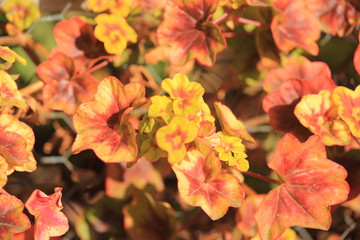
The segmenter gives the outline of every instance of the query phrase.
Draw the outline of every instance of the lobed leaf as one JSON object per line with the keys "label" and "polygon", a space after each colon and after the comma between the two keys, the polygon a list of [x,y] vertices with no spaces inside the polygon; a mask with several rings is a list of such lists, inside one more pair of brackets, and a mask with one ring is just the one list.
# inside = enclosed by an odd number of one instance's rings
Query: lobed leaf
{"label": "lobed leaf", "polygon": [[146,102],[144,85],[140,83],[131,83],[124,85],[115,77],[107,77],[99,83],[95,99],[92,101],[80,104],[75,113],[73,119],[74,127],[78,133],[72,147],[72,152],[77,153],[86,149],[92,149],[100,159],[106,162],[131,162],[136,160],[138,149],[135,138],[135,131],[133,126],[129,120],[130,114],[134,107],[137,107]]}
{"label": "lobed leaf", "polygon": [[31,224],[27,216],[23,213],[24,205],[18,198],[7,193],[4,189],[0,188],[0,217],[1,215],[0,222],[0,239],[5,240],[9,240],[13,239],[14,234],[22,232],[30,228]]}
{"label": "lobed leaf", "polygon": [[333,101],[331,92],[327,90],[323,90],[316,94],[311,94],[304,96],[301,100],[296,106],[294,110],[295,116],[299,119],[300,123],[309,129],[315,134],[319,135],[323,141],[325,145],[331,146],[334,145],[345,145],[350,143],[351,138],[349,128],[346,123],[338,118],[338,109],[337,105]]}
{"label": "lobed leaf", "polygon": [[197,150],[194,149],[187,152],[187,157],[178,164],[173,164],[172,167],[178,179],[178,190],[183,201],[189,205],[201,207],[212,220],[216,220],[224,216],[230,206],[234,207],[238,207],[242,204],[245,194],[237,178],[231,174],[222,171],[220,161],[212,151],[206,156]]}
{"label": "lobed leaf", "polygon": [[48,240],[52,237],[64,235],[68,231],[69,227],[68,220],[64,214],[61,211],[63,207],[61,202],[62,192],[61,194],[62,188],[55,188],[55,192],[49,196],[37,189],[33,192],[25,204],[25,205],[28,210],[35,218],[34,240]]}
{"label": "lobed leaf", "polygon": [[285,1],[283,0],[276,0],[272,2],[274,8],[280,11],[273,19],[271,23],[271,29],[276,44],[282,52],[288,52],[292,50],[296,47],[300,47],[307,51],[313,55],[318,55],[319,48],[316,42],[320,37],[320,26],[315,15],[311,12],[307,10],[302,1],[292,0]]}
{"label": "lobed leaf", "polygon": [[39,64],[36,69],[36,72],[40,78],[45,84],[43,88],[43,103],[52,110],[61,110],[68,114],[72,114],[78,104],[84,101],[91,100],[95,94],[98,83],[98,80],[88,73],[79,71],[75,65],[75,59],[60,52],[55,54],[48,60]]}
{"label": "lobed leaf", "polygon": [[259,230],[262,239],[277,239],[288,227],[297,226],[322,229],[325,230],[329,228],[331,221],[331,215],[329,206],[337,204],[346,200],[349,192],[349,186],[345,180],[347,173],[344,168],[326,157],[325,147],[319,136],[313,135],[304,143],[299,142],[292,134],[286,134],[279,142],[275,151],[271,159],[268,163],[269,167],[274,170],[284,183],[269,192],[260,205],[255,216]]}
{"label": "lobed leaf", "polygon": [[171,45],[170,56],[170,62],[174,65],[184,65],[188,60],[195,59],[204,65],[210,66],[215,63],[217,53],[226,48],[226,42],[218,25],[214,24],[209,20],[216,9],[218,1],[216,0],[196,0],[192,1],[172,0],[167,2],[164,15],[164,19],[157,29],[157,39],[161,45]]}
{"label": "lobed leaf", "polygon": [[335,88],[333,92],[333,96],[334,102],[338,105],[340,117],[347,123],[352,133],[355,137],[360,138],[360,86],[357,86],[355,90],[353,91],[345,87],[339,87]]}

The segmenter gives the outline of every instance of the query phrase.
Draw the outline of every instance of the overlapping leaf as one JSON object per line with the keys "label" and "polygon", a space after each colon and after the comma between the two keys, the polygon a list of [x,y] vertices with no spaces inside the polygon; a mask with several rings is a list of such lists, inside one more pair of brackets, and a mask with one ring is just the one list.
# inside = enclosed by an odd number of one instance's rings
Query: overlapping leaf
{"label": "overlapping leaf", "polygon": [[133,109],[146,102],[144,85],[140,83],[131,83],[124,85],[115,77],[107,77],[100,82],[94,101],[92,101],[80,104],[75,113],[73,120],[74,126],[78,134],[72,147],[73,152],[77,153],[86,149],[93,149],[97,156],[105,162],[130,162],[136,160],[138,149],[135,139],[135,132],[134,128],[129,120],[130,114]]}
{"label": "overlapping leaf", "polygon": [[0,186],[4,186],[7,180],[7,175],[11,174],[14,170],[19,171],[26,171],[30,172],[35,170],[36,166],[36,161],[31,151],[33,147],[35,139],[33,131],[30,127],[13,116],[8,114],[0,115],[0,182]]}
{"label": "overlapping leaf", "polygon": [[338,87],[334,90],[333,94],[333,98],[335,102],[339,107],[339,114],[342,119],[347,123],[352,133],[355,137],[360,138],[360,86],[357,86],[355,90],[353,91],[347,88],[343,87]]}
{"label": "overlapping leaf", "polygon": [[350,143],[351,136],[349,128],[347,124],[343,121],[339,119],[338,114],[338,109],[337,105],[333,101],[331,92],[327,90],[323,90],[316,94],[311,94],[304,96],[294,109],[294,113],[301,123],[303,125],[309,129],[315,134],[319,135],[322,139],[325,144],[329,146],[334,145],[345,145]]}
{"label": "overlapping leaf", "polygon": [[319,48],[316,42],[320,36],[320,26],[315,15],[307,9],[302,1],[292,0],[276,0],[272,2],[274,8],[281,12],[274,17],[271,24],[271,28],[275,42],[281,51],[288,52],[292,50],[296,47],[300,47],[307,51],[313,55],[317,55],[319,51]]}
{"label": "overlapping leaf", "polygon": [[164,19],[157,30],[157,36],[158,40],[161,45],[171,45],[170,58],[170,62],[175,65],[182,65],[191,59],[195,59],[204,65],[210,66],[215,63],[217,53],[221,51],[226,47],[226,43],[225,39],[222,35],[220,27],[210,21],[210,18],[216,9],[218,1],[216,0],[198,0],[192,1],[172,0],[167,2],[164,15]]}
{"label": "overlapping leaf", "polygon": [[20,200],[13,196],[7,193],[4,189],[0,188],[0,217],[1,215],[0,222],[0,239],[5,240],[9,240],[13,239],[13,235],[24,231],[30,228],[31,224],[27,216],[23,213],[24,205]]}
{"label": "overlapping leaf", "polygon": [[94,19],[97,24],[94,33],[95,37],[104,43],[105,49],[109,54],[120,54],[124,51],[126,47],[128,42],[136,43],[137,39],[137,34],[133,28],[128,24],[125,18],[119,15],[115,14],[100,14]]}
{"label": "overlapping leaf", "polygon": [[9,74],[3,70],[0,70],[0,106],[9,105],[13,105],[19,108],[25,109],[26,105],[24,100],[16,84]]}
{"label": "overlapping leaf", "polygon": [[65,55],[59,52],[51,57],[50,59],[38,65],[36,71],[38,75],[45,84],[43,90],[43,101],[45,105],[54,110],[61,110],[68,114],[72,114],[79,103],[92,99],[96,91],[98,80],[88,73],[79,71],[75,65],[74,58]]}
{"label": "overlapping leaf", "polygon": [[68,220],[64,214],[61,211],[63,207],[61,202],[62,192],[61,194],[62,188],[55,188],[55,192],[49,196],[37,189],[33,192],[27,201],[25,205],[28,210],[35,217],[35,221],[34,240],[48,240],[54,236],[60,236],[64,234],[68,231],[69,227]]}
{"label": "overlapping leaf", "polygon": [[76,64],[79,69],[84,68],[84,64],[90,59],[95,59],[107,55],[105,51],[104,46],[100,41],[95,38],[94,33],[94,27],[83,18],[79,17],[72,17],[68,19],[59,22],[54,26],[53,34],[57,44],[51,51],[51,55],[54,55],[59,52],[64,53],[64,54],[75,58]]}
{"label": "overlapping leaf", "polygon": [[216,112],[216,114],[218,118],[223,132],[228,135],[231,136],[235,136],[248,141],[254,143],[255,141],[248,132],[245,127],[240,120],[238,120],[229,108],[223,104],[219,102],[215,102],[214,104]]}
{"label": "overlapping leaf", "polygon": [[311,81],[318,81],[315,79],[322,78],[331,78],[331,73],[330,69],[326,63],[318,61],[312,62],[302,56],[297,57],[293,57],[288,59],[282,68],[277,68],[269,72],[264,80],[263,87],[264,91],[273,91],[279,89],[283,83],[287,80],[291,78],[296,78]]}
{"label": "overlapping leaf", "polygon": [[343,167],[330,160],[326,156],[325,146],[318,135],[311,136],[305,143],[301,143],[292,135],[286,134],[279,142],[273,156],[267,165],[275,171],[283,183],[268,193],[260,205],[255,216],[259,230],[262,239],[277,239],[289,226],[298,226],[322,229],[328,229],[331,222],[331,215],[329,206],[342,202],[346,200],[349,192],[349,186],[345,180],[347,173]]}
{"label": "overlapping leaf", "polygon": [[216,220],[224,216],[230,206],[234,207],[238,207],[242,204],[244,197],[244,192],[237,178],[231,174],[222,171],[220,161],[212,151],[206,156],[197,150],[192,150],[187,152],[187,157],[178,164],[171,165],[178,179],[178,187],[180,195],[183,201],[192,206],[200,206],[212,220]]}

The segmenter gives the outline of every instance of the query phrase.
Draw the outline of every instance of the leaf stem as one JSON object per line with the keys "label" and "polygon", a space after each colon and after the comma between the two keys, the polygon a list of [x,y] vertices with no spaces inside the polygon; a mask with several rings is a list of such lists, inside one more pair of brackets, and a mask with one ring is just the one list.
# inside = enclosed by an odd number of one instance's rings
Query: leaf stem
{"label": "leaf stem", "polygon": [[41,80],[37,81],[21,89],[20,90],[21,94],[24,96],[29,96],[39,91],[43,88],[44,84]]}
{"label": "leaf stem", "polygon": [[262,24],[260,22],[244,18],[240,17],[234,19],[236,20],[236,21],[240,23],[253,25],[257,27],[260,27]]}
{"label": "leaf stem", "polygon": [[250,176],[254,177],[263,181],[264,181],[275,184],[280,185],[282,184],[282,182],[278,180],[273,179],[259,174],[255,173],[251,171],[245,171],[247,172],[242,172],[242,173],[247,175]]}
{"label": "leaf stem", "polygon": [[212,23],[217,24],[218,24],[228,17],[229,14],[225,12],[224,14],[217,18],[212,21]]}

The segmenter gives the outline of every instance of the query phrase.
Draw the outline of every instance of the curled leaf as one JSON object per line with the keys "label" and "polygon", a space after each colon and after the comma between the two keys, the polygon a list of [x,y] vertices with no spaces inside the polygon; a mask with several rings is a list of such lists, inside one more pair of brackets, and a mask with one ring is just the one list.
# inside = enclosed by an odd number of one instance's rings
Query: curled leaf
{"label": "curled leaf", "polygon": [[226,47],[226,42],[218,25],[214,24],[209,20],[216,9],[218,1],[216,0],[198,0],[190,1],[172,0],[167,2],[164,15],[164,19],[157,30],[157,36],[158,40],[161,45],[171,45],[170,56],[170,62],[175,65],[184,65],[188,60],[195,59],[204,65],[210,66],[215,63],[216,55]]}
{"label": "curled leaf", "polygon": [[131,162],[136,160],[138,149],[135,138],[135,131],[133,126],[129,119],[132,110],[146,102],[144,85],[140,83],[131,83],[124,85],[115,77],[107,77],[100,82],[94,100],[89,102],[83,103],[76,109],[73,120],[75,129],[78,133],[72,148],[73,153],[77,153],[86,149],[93,149],[97,156],[105,162]]}
{"label": "curled leaf", "polygon": [[216,112],[216,114],[219,120],[222,129],[224,133],[231,136],[235,136],[253,143],[255,142],[255,140],[248,132],[245,127],[240,120],[238,120],[229,108],[225,105],[219,102],[215,102],[214,104]]}
{"label": "curled leaf", "polygon": [[62,192],[61,194],[62,188],[55,188],[55,192],[49,196],[37,189],[33,192],[25,204],[25,205],[28,210],[35,218],[34,240],[48,240],[52,237],[64,235],[68,231],[69,227],[68,220],[64,214],[61,211],[63,207],[61,202]]}

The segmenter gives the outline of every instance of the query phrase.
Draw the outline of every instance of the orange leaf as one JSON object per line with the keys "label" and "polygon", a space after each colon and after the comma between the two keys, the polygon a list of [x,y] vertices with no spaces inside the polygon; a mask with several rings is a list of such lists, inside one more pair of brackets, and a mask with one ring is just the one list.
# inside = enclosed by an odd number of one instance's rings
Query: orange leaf
{"label": "orange leaf", "polygon": [[[354,60],[353,60],[355,68],[359,75],[360,75],[360,43],[358,45],[358,46],[355,51],[354,56]],[[360,42],[360,33],[359,31],[358,38],[359,42]]]}
{"label": "orange leaf", "polygon": [[50,59],[42,63],[37,66],[36,72],[40,78],[45,84],[43,88],[43,103],[52,110],[61,110],[68,114],[72,114],[78,104],[84,101],[91,100],[95,94],[98,83],[98,80],[88,73],[79,71],[78,70],[75,65],[75,59],[59,52],[51,57]]}
{"label": "orange leaf", "polygon": [[320,26],[315,15],[311,12],[306,9],[302,1],[292,0],[277,0],[273,1],[273,7],[281,12],[272,19],[271,28],[275,42],[281,51],[288,52],[292,50],[296,47],[300,47],[307,51],[313,55],[317,55],[319,51],[319,48],[316,42],[320,36]]}
{"label": "orange leaf", "polygon": [[334,145],[345,145],[350,143],[351,136],[350,135],[350,131],[346,123],[338,118],[338,108],[332,100],[331,92],[327,90],[323,90],[318,94],[311,94],[304,96],[294,109],[294,113],[301,123],[303,125],[309,129],[315,134],[319,135],[322,139],[325,145],[331,146]]}
{"label": "orange leaf", "polygon": [[107,77],[99,83],[97,92],[93,101],[80,104],[75,113],[73,119],[74,127],[78,133],[71,150],[75,153],[88,149],[93,149],[97,156],[105,162],[130,162],[136,160],[138,149],[135,139],[135,131],[133,126],[129,120],[130,114],[134,107],[141,105],[146,102],[144,85],[140,83],[130,83],[124,86],[116,77]]}
{"label": "orange leaf", "polygon": [[167,2],[164,15],[164,19],[157,29],[157,36],[158,40],[161,45],[171,45],[170,56],[170,62],[174,65],[183,65],[189,60],[194,59],[198,60],[201,64],[209,66],[213,65],[215,62],[217,53],[223,50],[226,46],[226,42],[218,25],[214,24],[209,20],[216,9],[218,1],[216,0],[196,0],[190,1],[172,0]]}
{"label": "orange leaf", "polygon": [[280,140],[274,153],[268,165],[271,169],[275,170],[280,179],[282,179],[283,184],[269,192],[260,205],[255,216],[259,230],[262,239],[277,239],[288,227],[295,226],[307,227],[327,230],[331,222],[331,215],[329,206],[343,202],[347,199],[349,191],[349,186],[345,180],[347,173],[344,168],[326,157],[325,147],[319,136],[313,135],[304,143],[299,142],[293,135],[287,134]]}
{"label": "orange leaf", "polygon": [[13,196],[7,193],[4,189],[0,189],[0,217],[1,215],[0,222],[0,239],[5,240],[9,240],[13,239],[14,233],[19,233],[24,231],[30,228],[31,224],[27,216],[23,213],[24,205],[20,200]]}
{"label": "orange leaf", "polygon": [[244,192],[237,178],[231,174],[222,171],[220,161],[212,151],[206,156],[197,150],[192,150],[187,153],[186,158],[178,164],[171,165],[178,179],[178,187],[180,195],[183,201],[192,206],[200,206],[212,220],[216,220],[224,216],[230,206],[234,207],[238,207],[242,204],[244,197]]}
{"label": "orange leaf", "polygon": [[0,186],[4,186],[6,182],[6,176],[12,173],[14,170],[31,172],[35,170],[36,166],[36,161],[31,151],[33,147],[35,139],[33,131],[30,127],[13,116],[8,114],[0,115],[0,168]]}
{"label": "orange leaf", "polygon": [[216,112],[216,114],[219,120],[222,129],[224,133],[228,135],[233,136],[239,137],[250,142],[255,143],[255,139],[249,134],[245,127],[240,120],[238,120],[229,108],[225,105],[219,102],[215,102],[214,104]]}
{"label": "orange leaf", "polygon": [[37,189],[33,192],[25,204],[25,205],[28,210],[35,218],[35,223],[34,240],[48,240],[52,237],[56,236],[60,236],[64,234],[68,231],[69,227],[68,221],[65,215],[61,211],[63,207],[61,202],[62,192],[61,194],[62,188],[55,188],[55,193],[49,196]]}

